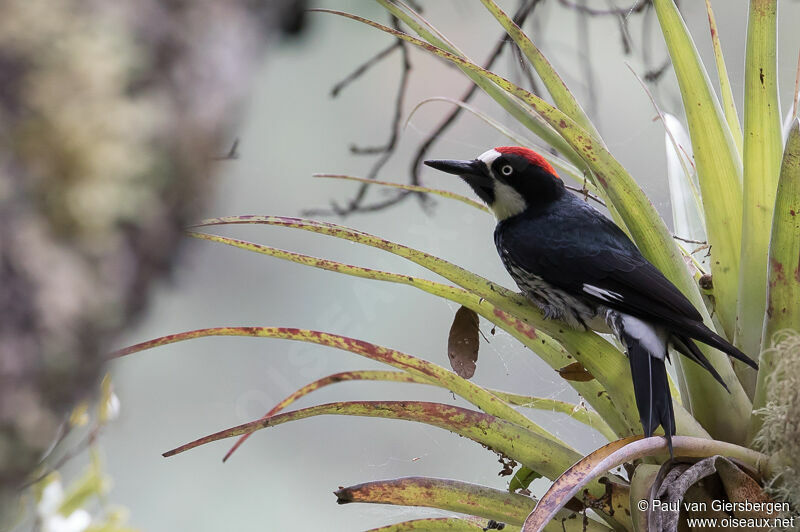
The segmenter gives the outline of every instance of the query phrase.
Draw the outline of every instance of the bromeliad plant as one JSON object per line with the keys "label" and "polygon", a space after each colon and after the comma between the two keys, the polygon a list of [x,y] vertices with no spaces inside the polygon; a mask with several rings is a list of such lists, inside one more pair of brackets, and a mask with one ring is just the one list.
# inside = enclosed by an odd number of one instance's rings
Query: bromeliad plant
{"label": "bromeliad plant", "polygon": [[[328,222],[273,216],[238,216],[205,220],[196,228],[230,224],[262,224],[309,231],[370,246],[398,255],[447,279],[452,285],[406,275],[355,266],[204,232],[190,232],[191,236],[347,275],[408,285],[457,303],[508,332],[566,378],[592,410],[562,402],[487,389],[431,362],[387,348],[331,333],[272,327],[234,327],[197,330],[156,339],[121,350],[119,356],[186,339],[225,335],[291,339],[342,349],[392,366],[395,371],[351,371],[322,378],[293,393],[261,419],[207,436],[164,454],[171,455],[223,438],[240,437],[232,451],[256,430],[312,416],[331,414],[403,419],[429,424],[465,436],[522,465],[511,482],[510,492],[526,488],[533,478],[546,477],[555,481],[541,499],[450,480],[411,478],[374,482],[337,490],[339,502],[366,502],[436,507],[468,516],[420,520],[387,526],[380,530],[440,529],[475,530],[507,525],[507,530],[676,530],[679,511],[652,511],[653,500],[763,502],[754,512],[732,511],[736,518],[774,517],[800,503],[800,486],[786,473],[797,467],[798,407],[797,390],[800,344],[791,332],[781,332],[779,345],[770,344],[777,332],[800,327],[800,127],[794,107],[785,143],[778,103],[776,49],[777,0],[751,0],[748,24],[743,129],[739,122],[709,2],[708,13],[721,91],[718,97],[680,14],[672,0],[652,0],[678,79],[688,127],[688,138],[676,118],[662,115],[671,145],[669,174],[675,225],[679,234],[708,242],[708,260],[697,259],[680,246],[636,182],[608,150],[602,138],[558,74],[525,33],[491,0],[480,0],[518,46],[545,84],[555,106],[474,63],[425,19],[400,0],[376,0],[418,37],[351,14],[328,11],[379,29],[454,64],[525,127],[560,154],[549,161],[604,201],[610,214],[645,254],[701,311],[707,324],[753,357],[761,353],[759,373],[736,365],[715,349],[700,346],[731,391],[723,390],[703,368],[673,358],[678,385],[672,390],[678,435],[674,439],[676,460],[668,460],[663,437],[642,438],[628,364],[621,349],[596,333],[573,331],[545,317],[522,296],[440,258],[364,232]],[[415,401],[358,401],[330,403],[283,413],[294,400],[329,384],[352,379],[422,383],[446,388],[474,405],[475,409]],[[569,445],[513,407],[517,405],[566,413],[603,434],[611,443],[584,457]],[[415,186],[380,183],[456,199],[483,210],[479,203],[452,193]],[[708,506],[694,517],[730,517]],[[777,494],[792,505],[772,505],[771,494]],[[609,472],[625,465],[620,475]],[[574,378],[576,360],[581,377]]]}

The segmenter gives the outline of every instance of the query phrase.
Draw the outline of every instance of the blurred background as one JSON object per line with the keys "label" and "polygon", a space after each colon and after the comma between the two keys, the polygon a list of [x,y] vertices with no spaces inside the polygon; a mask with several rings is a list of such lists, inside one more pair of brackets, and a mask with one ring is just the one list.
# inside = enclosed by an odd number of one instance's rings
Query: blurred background
{"label": "blurred background", "polygon": [[[506,489],[509,477],[500,477],[497,457],[475,443],[436,428],[404,422],[352,417],[318,417],[257,432],[225,465],[220,460],[234,440],[213,443],[166,460],[161,453],[197,437],[258,418],[291,392],[318,378],[341,371],[386,368],[352,354],[312,345],[267,339],[206,338],[155,349],[113,362],[111,369],[122,413],[102,434],[103,457],[113,482],[112,498],[129,508],[131,524],[146,531],[356,530],[417,517],[440,515],[439,511],[353,504],[339,507],[332,492],[340,486],[410,475],[447,477]],[[391,37],[352,21],[322,13],[308,13],[302,34],[276,42],[256,75],[241,125],[230,133],[229,146],[239,139],[234,160],[218,160],[213,197],[200,217],[253,214],[294,216],[348,202],[359,184],[310,177],[316,171],[367,176],[377,156],[353,155],[350,147],[381,145],[389,138],[402,64],[398,49],[331,98],[331,89],[371,56],[392,43]],[[446,337],[457,306],[406,287],[338,275],[204,241],[186,241],[170,278],[156,285],[149,310],[115,342],[118,347],[185,330],[230,325],[287,326],[330,331],[401,350],[448,367]],[[683,115],[672,69],[660,68],[668,58],[653,14],[580,16],[582,7],[605,12],[611,2],[545,0],[537,5],[524,27],[586,107],[612,152],[632,172],[663,216],[670,221],[663,128],[644,90],[626,64],[639,74],[664,72],[649,84],[663,111]],[[497,257],[492,240],[493,218],[460,203],[438,200],[423,208],[413,196],[387,210],[346,216],[314,214],[439,256],[510,287],[514,286]],[[577,401],[577,396],[551,369],[501,331],[490,335],[491,324],[480,323],[484,335],[474,380],[482,385],[525,394]],[[436,279],[422,268],[381,251],[299,231],[261,226],[216,227],[213,232],[349,263]],[[503,33],[480,3],[454,0],[423,2],[425,16],[476,62],[483,63]],[[420,385],[354,382],[329,386],[295,404],[297,408],[336,400],[415,399],[463,405],[448,392]],[[416,50],[410,50],[412,68],[402,112],[403,121],[417,103],[431,96],[459,97],[469,85],[460,72]],[[396,148],[378,178],[407,183],[413,154],[453,106],[437,101],[424,105],[401,131]],[[509,140],[467,112],[428,152],[432,158],[471,158]],[[747,1],[716,2],[718,28],[735,94],[741,97]],[[783,104],[790,103],[800,39],[795,27],[800,15],[799,2],[781,2],[779,66]],[[600,446],[604,438],[564,417],[530,410],[530,415],[584,453]],[[706,65],[714,65],[704,2],[681,2],[682,10]],[[388,24],[388,14],[376,3],[353,0],[317,0],[313,6],[344,10]],[[466,184],[427,168],[421,174],[423,184],[469,194]],[[526,136],[490,99],[478,93],[472,104]],[[493,69],[524,84],[513,55],[507,49]],[[385,200],[392,192],[372,186],[366,203]],[[78,472],[84,464],[74,459],[63,473]],[[511,14],[519,4],[508,0],[499,4]],[[540,494],[548,483],[538,480],[531,491]]]}

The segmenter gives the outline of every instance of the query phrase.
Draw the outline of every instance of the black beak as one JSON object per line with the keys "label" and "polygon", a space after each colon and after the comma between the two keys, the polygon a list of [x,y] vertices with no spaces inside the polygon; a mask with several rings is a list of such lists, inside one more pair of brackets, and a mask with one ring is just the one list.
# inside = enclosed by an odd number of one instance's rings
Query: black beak
{"label": "black beak", "polygon": [[457,175],[462,178],[487,205],[492,205],[494,201],[494,187],[492,179],[485,163],[478,159],[469,161],[451,160],[429,160],[423,162],[428,166],[444,172]]}
{"label": "black beak", "polygon": [[471,161],[451,160],[430,160],[424,161],[424,164],[438,170],[448,173],[458,175],[464,177],[488,177],[485,164],[481,161],[477,159]]}

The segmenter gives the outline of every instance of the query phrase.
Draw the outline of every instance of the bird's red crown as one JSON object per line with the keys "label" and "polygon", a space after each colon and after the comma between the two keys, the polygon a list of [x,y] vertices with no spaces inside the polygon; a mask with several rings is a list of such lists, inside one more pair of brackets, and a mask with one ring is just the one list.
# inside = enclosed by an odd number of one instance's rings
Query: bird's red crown
{"label": "bird's red crown", "polygon": [[557,178],[559,176],[554,169],[546,159],[539,154],[532,150],[527,148],[515,146],[504,146],[502,147],[496,147],[495,150],[502,154],[511,154],[523,157],[529,161],[532,164],[542,168]]}

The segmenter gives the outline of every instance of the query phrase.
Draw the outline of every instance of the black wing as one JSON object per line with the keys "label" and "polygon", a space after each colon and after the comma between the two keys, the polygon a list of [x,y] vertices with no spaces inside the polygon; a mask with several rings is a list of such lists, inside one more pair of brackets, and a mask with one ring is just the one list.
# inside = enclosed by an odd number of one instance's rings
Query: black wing
{"label": "black wing", "polygon": [[[641,319],[663,325],[675,333],[701,341],[719,349],[754,367],[755,363],[743,353],[704,325],[701,315],[680,290],[643,256],[623,231],[597,211],[576,198],[566,209],[537,215],[537,220],[527,219],[523,216],[510,219],[498,225],[498,243],[516,264],[566,292],[580,296]],[[536,227],[536,233],[532,234],[531,227]]]}
{"label": "black wing", "polygon": [[523,218],[509,220],[498,227],[500,244],[516,264],[562,290],[596,301],[616,310],[650,321],[655,321],[670,325],[681,326],[688,321],[702,321],[702,317],[687,298],[656,268],[644,258],[636,247],[616,225],[594,210],[582,210],[565,220],[561,214],[556,222],[550,215],[536,220],[537,234],[530,234],[531,224]]}

